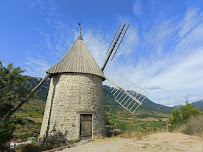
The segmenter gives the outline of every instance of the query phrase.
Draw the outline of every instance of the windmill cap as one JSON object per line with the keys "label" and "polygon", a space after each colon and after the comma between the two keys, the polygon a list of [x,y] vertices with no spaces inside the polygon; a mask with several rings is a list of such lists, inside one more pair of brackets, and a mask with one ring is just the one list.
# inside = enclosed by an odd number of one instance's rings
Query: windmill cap
{"label": "windmill cap", "polygon": [[81,31],[80,34],[77,40],[62,59],[62,60],[46,71],[46,72],[51,74],[60,73],[82,73],[96,75],[102,77],[104,81],[105,77],[104,74],[92,56],[87,47],[82,39],[81,35]]}

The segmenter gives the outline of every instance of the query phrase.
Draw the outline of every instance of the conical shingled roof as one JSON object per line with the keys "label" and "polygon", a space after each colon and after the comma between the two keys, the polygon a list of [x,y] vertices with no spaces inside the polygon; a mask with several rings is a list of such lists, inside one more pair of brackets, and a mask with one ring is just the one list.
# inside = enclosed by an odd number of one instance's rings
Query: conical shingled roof
{"label": "conical shingled roof", "polygon": [[46,71],[46,72],[51,74],[58,73],[68,73],[66,72],[84,73],[96,75],[101,77],[105,79],[104,73],[102,71],[99,67],[89,51],[82,39],[81,35],[80,35],[77,40],[62,59],[62,60]]}

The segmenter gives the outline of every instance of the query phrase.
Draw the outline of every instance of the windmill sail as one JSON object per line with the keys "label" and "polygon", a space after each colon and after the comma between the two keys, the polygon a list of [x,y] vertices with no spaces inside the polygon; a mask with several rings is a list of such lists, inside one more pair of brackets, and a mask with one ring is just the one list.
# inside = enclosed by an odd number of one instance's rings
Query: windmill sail
{"label": "windmill sail", "polygon": [[125,22],[124,24],[120,24],[112,41],[106,53],[106,55],[108,54],[107,58],[102,68],[101,69],[103,72],[104,70],[104,69],[106,66],[113,52],[114,52],[112,59],[111,57],[111,61],[112,61],[115,55],[116,54],[119,47],[129,27],[129,23],[128,26]]}
{"label": "windmill sail", "polygon": [[112,81],[107,78],[105,79],[109,81],[109,83],[106,87],[105,85],[104,88],[105,92],[114,98],[117,103],[118,103],[124,108],[131,113],[134,114],[134,113],[140,105],[142,105],[143,102],[149,93],[136,85],[125,78],[123,76],[119,75],[119,76],[117,79],[117,83],[116,83]]}
{"label": "windmill sail", "polygon": [[[115,99],[115,101],[119,103],[120,105],[131,113],[134,114],[134,113],[139,106],[142,105],[143,102],[149,93],[134,84],[125,78],[120,75],[118,79],[118,83],[116,83],[110,80],[106,77],[104,78],[109,81],[109,85],[108,86],[104,86],[104,90],[111,96]],[[125,24],[120,24],[108,49],[106,55],[108,54],[107,58],[104,63],[103,67],[101,69],[103,72],[105,68],[110,58],[110,56],[112,61],[114,57],[129,27],[129,24],[123,23]],[[111,56],[113,52],[113,56],[111,58]]]}

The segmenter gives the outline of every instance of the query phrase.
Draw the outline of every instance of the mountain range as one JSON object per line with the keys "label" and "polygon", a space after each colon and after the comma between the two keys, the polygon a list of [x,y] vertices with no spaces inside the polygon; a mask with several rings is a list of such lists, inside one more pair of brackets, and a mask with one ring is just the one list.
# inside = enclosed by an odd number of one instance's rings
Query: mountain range
{"label": "mountain range", "polygon": [[[158,104],[154,102],[147,98],[146,98],[143,103],[139,108],[140,109],[151,111],[156,111],[164,113],[171,113],[173,109],[182,107],[180,106],[182,105],[178,105],[173,107],[169,107],[164,105]],[[39,89],[37,92],[35,97],[33,98],[37,98],[41,100],[46,101],[46,100],[48,93],[50,81],[49,78]],[[115,102],[113,98],[104,91],[103,91],[104,96],[104,100],[105,110],[109,111],[109,108],[112,109],[112,107],[116,107],[113,109],[119,108],[120,110],[123,109],[119,107],[122,107],[116,102]],[[35,87],[42,79],[43,78],[35,77],[26,76],[29,78],[27,84],[27,86],[31,89]],[[196,102],[190,103],[193,105],[201,111],[203,111],[203,100],[201,100]],[[108,86],[103,86],[106,87]]]}

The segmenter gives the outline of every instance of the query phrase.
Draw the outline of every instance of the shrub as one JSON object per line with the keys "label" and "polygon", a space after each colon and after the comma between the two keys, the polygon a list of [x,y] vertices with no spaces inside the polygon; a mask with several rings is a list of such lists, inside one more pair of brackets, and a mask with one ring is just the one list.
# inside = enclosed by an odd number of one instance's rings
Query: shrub
{"label": "shrub", "polygon": [[55,144],[51,143],[47,143],[43,145],[41,145],[41,146],[35,143],[33,143],[31,144],[21,145],[16,148],[16,152],[39,152],[47,150],[54,149],[59,147],[66,146],[66,144],[59,144],[53,143]]}
{"label": "shrub", "polygon": [[183,121],[182,120],[181,114],[179,110],[178,109],[174,109],[172,112],[172,116],[169,120],[169,121],[171,125],[169,126],[169,130],[171,131],[175,130],[173,129],[181,125]]}
{"label": "shrub", "polygon": [[13,138],[13,133],[15,130],[15,124],[9,121],[0,121],[0,151],[5,151],[3,150],[8,148],[8,145],[6,143]]}
{"label": "shrub", "polygon": [[39,146],[36,144],[27,144],[25,145],[21,145],[16,148],[16,152],[40,152],[41,151]]}
{"label": "shrub", "polygon": [[196,107],[190,104],[186,104],[185,106],[182,106],[180,110],[181,110],[182,118],[184,122],[187,122],[191,116],[198,116],[200,112],[199,111]]}
{"label": "shrub", "polygon": [[120,129],[116,129],[112,130],[107,130],[107,137],[117,136],[118,135],[122,133],[122,130]]}
{"label": "shrub", "polygon": [[188,122],[185,129],[182,131],[186,134],[191,135],[193,134],[196,135],[201,136],[203,132],[203,115],[198,115],[200,116],[195,116],[197,117],[193,116],[191,117]]}
{"label": "shrub", "polygon": [[187,123],[191,116],[198,116],[200,113],[198,109],[194,106],[188,103],[186,105],[181,107],[180,112],[178,109],[174,109],[172,112],[172,116],[169,120],[170,123],[169,130],[172,131],[176,128],[181,126],[183,124],[187,124]]}
{"label": "shrub", "polygon": [[110,125],[109,118],[107,114],[105,112],[105,121],[106,125]]}

